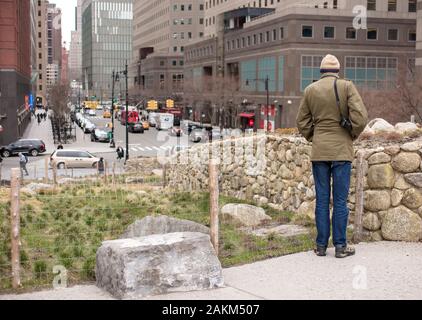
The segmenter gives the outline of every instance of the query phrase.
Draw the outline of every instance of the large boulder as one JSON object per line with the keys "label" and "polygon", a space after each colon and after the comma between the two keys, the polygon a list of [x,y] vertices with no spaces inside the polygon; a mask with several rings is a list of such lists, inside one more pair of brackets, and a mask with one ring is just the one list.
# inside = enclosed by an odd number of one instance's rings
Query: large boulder
{"label": "large boulder", "polygon": [[173,233],[162,235],[153,235],[145,237],[110,241],[105,241],[97,251],[96,262],[96,283],[98,287],[106,290],[118,299],[135,298],[161,294],[218,288],[223,286],[222,267],[211,244],[209,236],[202,233],[191,233]]}
{"label": "large boulder", "polygon": [[402,206],[388,210],[383,220],[382,227],[382,235],[384,239],[394,241],[399,241],[418,242],[422,237],[422,220],[417,214],[403,206]]}
{"label": "large boulder", "polygon": [[395,130],[400,133],[404,134],[413,132],[418,130],[418,126],[414,123],[410,122],[405,122],[407,123],[397,123],[395,126]]}
{"label": "large boulder", "polygon": [[391,204],[391,200],[390,193],[386,191],[369,190],[364,193],[364,206],[366,210],[373,212],[377,212],[386,210],[390,208]]}
{"label": "large boulder", "polygon": [[392,163],[393,168],[398,171],[404,173],[410,173],[414,172],[419,171],[421,160],[420,156],[416,153],[410,152],[401,152],[401,153],[394,157]]}
{"label": "large boulder", "polygon": [[368,183],[369,187],[375,189],[392,188],[395,182],[395,178],[394,171],[390,164],[376,164],[378,165],[373,165],[369,168],[368,173]]}
{"label": "large boulder", "polygon": [[31,183],[25,186],[26,189],[36,193],[44,192],[53,190],[54,188],[54,186],[49,184],[39,183]]}
{"label": "large boulder", "polygon": [[264,209],[255,206],[244,204],[226,204],[221,210],[221,215],[222,221],[235,224],[239,226],[250,227],[258,226],[273,219],[270,216],[266,215]]}
{"label": "large boulder", "polygon": [[121,239],[142,237],[151,235],[172,233],[183,232],[197,232],[206,234],[210,234],[210,230],[206,226],[187,220],[183,220],[177,219],[170,217],[161,215],[159,216],[148,216],[140,220],[138,220],[128,227],[124,234],[119,238]]}
{"label": "large boulder", "polygon": [[365,131],[378,132],[386,132],[384,131],[390,132],[395,131],[395,130],[394,126],[389,123],[385,120],[380,118],[378,118],[369,122],[365,130]]}

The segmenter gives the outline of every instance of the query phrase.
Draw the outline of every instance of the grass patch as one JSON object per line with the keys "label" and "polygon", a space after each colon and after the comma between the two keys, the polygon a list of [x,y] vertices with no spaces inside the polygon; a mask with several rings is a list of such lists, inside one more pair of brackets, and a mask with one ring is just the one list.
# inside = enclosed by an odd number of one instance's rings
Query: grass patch
{"label": "grass patch", "polygon": [[[209,193],[172,193],[145,185],[121,185],[115,188],[97,183],[87,184],[75,184],[57,188],[54,193],[42,193],[35,196],[23,196],[21,206],[22,225],[21,230],[22,251],[21,258],[22,281],[24,288],[51,287],[54,278],[53,267],[59,265],[66,267],[68,274],[68,283],[72,285],[95,280],[95,255],[102,241],[116,239],[123,233],[130,224],[149,215],[168,215],[176,218],[189,220],[209,226]],[[295,237],[287,239],[272,235],[262,238],[251,236],[229,225],[221,224],[220,231],[220,257],[223,267],[229,267],[311,249],[313,244],[313,235]],[[10,205],[6,200],[9,194],[4,191],[4,197],[0,201],[0,291],[10,290],[10,238],[9,219]],[[269,207],[264,207],[267,213],[278,223],[290,223],[293,217],[291,213],[281,212]],[[225,196],[220,196],[220,208],[228,203],[253,203]]]}

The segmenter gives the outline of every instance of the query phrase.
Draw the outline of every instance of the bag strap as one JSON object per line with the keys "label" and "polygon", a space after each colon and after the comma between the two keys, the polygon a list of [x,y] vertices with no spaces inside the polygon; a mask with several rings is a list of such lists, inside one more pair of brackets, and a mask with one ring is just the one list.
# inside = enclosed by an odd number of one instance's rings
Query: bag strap
{"label": "bag strap", "polygon": [[[336,103],[342,117],[343,118],[349,119],[349,117],[344,117],[344,116],[341,109],[341,104],[339,95],[338,90],[337,81],[338,79],[336,78],[334,82],[334,88],[336,99]],[[348,110],[348,105],[347,107],[347,112]]]}

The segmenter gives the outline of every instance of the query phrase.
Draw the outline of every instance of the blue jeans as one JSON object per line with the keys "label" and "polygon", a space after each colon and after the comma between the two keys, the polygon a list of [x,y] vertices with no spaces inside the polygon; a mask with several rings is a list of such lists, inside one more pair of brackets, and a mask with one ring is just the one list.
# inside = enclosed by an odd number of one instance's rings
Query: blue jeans
{"label": "blue jeans", "polygon": [[315,183],[316,193],[316,222],[318,234],[316,242],[318,246],[327,247],[330,236],[330,207],[331,185],[331,177],[333,184],[332,188],[333,192],[333,215],[332,219],[333,239],[333,243],[335,247],[343,247],[347,245],[347,229],[349,214],[349,210],[347,204],[350,186],[351,168],[351,162],[313,162],[312,166]]}

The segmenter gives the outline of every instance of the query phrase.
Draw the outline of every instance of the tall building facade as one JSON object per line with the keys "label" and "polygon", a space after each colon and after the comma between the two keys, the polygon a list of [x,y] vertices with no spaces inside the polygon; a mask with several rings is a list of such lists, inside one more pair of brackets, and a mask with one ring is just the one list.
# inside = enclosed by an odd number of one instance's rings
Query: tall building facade
{"label": "tall building facade", "polygon": [[[62,60],[62,39],[61,14],[61,9],[57,7],[52,2],[47,5],[47,71],[47,86],[51,86],[57,83],[60,79],[60,75]],[[56,73],[57,69],[58,71],[57,75]]]}
{"label": "tall building facade", "polygon": [[71,39],[69,55],[69,66],[70,80],[74,80],[80,82],[82,79],[82,0],[78,0],[77,5],[75,9],[75,30],[71,32]]}
{"label": "tall building facade", "polygon": [[133,93],[140,98],[151,97],[163,101],[174,96],[183,94],[183,66],[184,50],[186,46],[203,38],[204,34],[204,1],[162,0],[147,1],[143,0],[134,2],[133,45],[133,56],[134,60],[132,65],[133,85]]}
{"label": "tall building facade", "polygon": [[60,82],[65,85],[70,83],[69,74],[69,52],[65,46],[66,44],[66,42],[65,42],[63,47],[62,48],[62,61],[61,63]]}
{"label": "tall building facade", "polygon": [[[225,0],[227,1],[219,0],[204,0],[205,10],[205,15],[204,19],[205,31],[205,37],[213,37],[217,36],[218,30],[218,19],[220,14],[241,8],[258,8],[283,9],[290,7],[302,8],[315,7],[315,5],[319,5],[327,7],[344,8],[348,5],[346,0],[271,0]],[[359,0],[360,4],[364,5],[366,4],[366,0]]]}
{"label": "tall building facade", "polygon": [[89,98],[106,99],[111,99],[111,80],[113,70],[119,71],[124,70],[126,62],[130,64],[132,57],[132,32],[133,10],[133,0],[84,0],[82,7],[82,62],[83,82],[85,93]]}
{"label": "tall building facade", "polygon": [[[241,8],[220,14],[217,37],[209,38],[187,47],[185,51],[185,87],[189,89],[186,102],[188,109],[187,114],[197,120],[204,117],[216,124],[239,127],[252,125],[257,129],[263,128],[268,115],[273,128],[284,127],[295,127],[295,119],[304,90],[309,84],[320,79],[319,67],[323,56],[329,53],[334,54],[338,57],[342,65],[341,76],[351,80],[359,87],[367,90],[388,88],[396,85],[398,81],[409,75],[408,72],[415,69],[417,55],[416,46],[416,0],[374,1],[348,0],[350,1],[327,1],[306,6],[299,5],[289,5],[279,8]],[[355,29],[353,7],[357,5],[367,6],[367,28]],[[267,106],[267,93],[265,82],[267,77],[270,100]],[[208,87],[211,78],[214,87]]]}
{"label": "tall building facade", "polygon": [[31,83],[32,76],[31,63],[31,58],[32,54],[31,49],[31,7],[30,1],[8,0],[0,0],[0,98],[0,124],[3,130],[0,133],[0,145],[7,144],[22,136],[30,118],[30,114],[26,107],[27,98],[31,93],[32,88]]}
{"label": "tall building facade", "polygon": [[36,0],[36,39],[36,68],[38,73],[37,78],[37,89],[36,104],[40,106],[45,106],[46,102],[47,84],[47,18],[47,1],[43,0]]}

